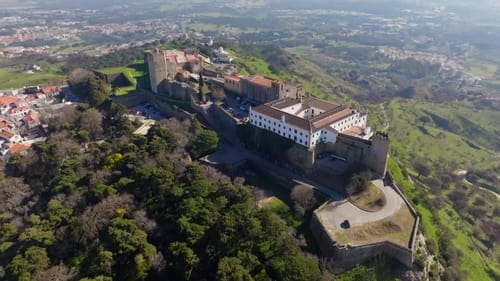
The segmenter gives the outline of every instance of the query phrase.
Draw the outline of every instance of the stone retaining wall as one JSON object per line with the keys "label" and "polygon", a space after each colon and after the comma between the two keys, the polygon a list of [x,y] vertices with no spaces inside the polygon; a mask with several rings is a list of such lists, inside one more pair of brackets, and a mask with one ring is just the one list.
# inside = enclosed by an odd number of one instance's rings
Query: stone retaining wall
{"label": "stone retaining wall", "polygon": [[376,243],[359,246],[339,245],[330,236],[324,226],[319,221],[315,214],[329,204],[335,204],[335,202],[327,202],[317,209],[314,213],[311,220],[310,227],[323,256],[333,262],[333,266],[339,271],[343,271],[381,256],[389,256],[397,260],[410,269],[413,263],[413,254],[415,247],[419,222],[419,218],[416,211],[401,191],[398,186],[394,184],[392,176],[389,172],[383,182],[392,187],[403,199],[412,214],[415,218],[415,220],[409,242],[407,247],[403,247],[389,241],[385,241]]}

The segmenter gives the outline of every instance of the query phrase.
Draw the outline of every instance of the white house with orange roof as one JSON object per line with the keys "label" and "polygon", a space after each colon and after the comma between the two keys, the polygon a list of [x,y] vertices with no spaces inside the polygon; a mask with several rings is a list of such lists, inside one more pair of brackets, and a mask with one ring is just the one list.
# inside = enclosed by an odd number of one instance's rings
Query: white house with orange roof
{"label": "white house with orange roof", "polygon": [[2,158],[4,161],[8,161],[12,155],[17,154],[25,155],[28,151],[32,145],[20,143],[16,143],[14,144],[2,144],[0,147],[0,154]]}
{"label": "white house with orange roof", "polygon": [[14,107],[17,107],[26,105],[26,103],[23,99],[19,97],[13,96],[3,95],[5,96],[0,96],[0,114],[5,114],[11,109]]}
{"label": "white house with orange roof", "polygon": [[11,143],[15,143],[20,142],[23,140],[21,136],[15,132],[11,130],[7,129],[0,129],[0,139],[4,140],[4,142]]}
{"label": "white house with orange roof", "polygon": [[19,121],[21,120],[32,111],[31,107],[27,105],[23,105],[25,106],[14,107],[5,113],[5,116],[11,119],[12,120]]}

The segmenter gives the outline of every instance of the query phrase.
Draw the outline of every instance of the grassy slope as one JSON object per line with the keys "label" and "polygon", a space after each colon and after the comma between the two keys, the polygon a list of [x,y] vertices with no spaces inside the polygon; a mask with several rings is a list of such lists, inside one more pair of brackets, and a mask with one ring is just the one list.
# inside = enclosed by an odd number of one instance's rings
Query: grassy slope
{"label": "grassy slope", "polygon": [[[418,100],[407,100],[397,99],[387,104],[366,106],[370,109],[370,122],[377,129],[388,129],[391,137],[391,157],[388,165],[396,180],[410,199],[416,196],[416,191],[412,182],[405,177],[400,167],[409,166],[413,155],[421,158],[429,165],[443,165],[453,171],[452,166],[463,168],[486,168],[500,164],[500,158],[496,157],[494,149],[494,142],[499,132],[496,126],[496,120],[500,120],[500,112],[486,110],[478,112],[463,103],[441,104],[433,104]],[[310,61],[303,59],[299,59],[284,73],[275,74],[286,81],[297,80],[304,85],[306,91],[322,98],[326,97],[324,89],[318,85],[342,86],[355,91],[357,86],[349,85],[344,81],[326,74],[321,67]],[[450,225],[451,230],[455,235],[453,242],[464,254],[462,261],[463,268],[468,272],[468,280],[492,280],[488,273],[488,267],[479,257],[480,251],[475,248],[471,235],[472,229],[470,225],[463,223]],[[422,205],[417,205],[416,209],[421,214],[421,223],[425,229],[426,237],[434,241],[438,241],[439,229],[436,219],[442,222],[448,222],[451,218],[442,211],[434,214]],[[250,60],[246,59],[240,62],[246,65],[248,69],[257,73],[269,74],[268,64],[262,60]],[[419,117],[430,114],[434,117],[433,122],[423,124],[418,121]],[[311,75],[315,78],[310,80],[299,77],[305,74]],[[440,117],[447,120],[452,124],[442,124]],[[493,271],[498,271],[498,264],[492,264]],[[294,50],[294,54],[301,55],[303,50]],[[349,102],[351,97],[343,97]],[[454,221],[460,221],[458,215]],[[343,98],[337,95],[336,99]],[[333,97],[327,94],[328,98]]]}
{"label": "grassy slope", "polygon": [[[476,280],[492,280],[487,271],[491,271],[500,274],[500,269],[497,263],[493,261],[487,261],[478,248],[477,243],[472,233],[472,227],[464,221],[456,211],[448,205],[441,209],[436,213],[432,213],[425,206],[418,204],[416,208],[420,215],[422,225],[425,230],[425,237],[430,240],[437,241],[439,233],[439,222],[448,226],[454,237],[452,242],[463,254],[461,258],[462,268],[468,273],[467,280],[475,281]],[[391,157],[387,166],[393,175],[395,180],[404,191],[410,198],[414,197],[415,192],[413,184],[403,175],[400,165]]]}
{"label": "grassy slope", "polygon": [[32,62],[41,66],[42,70],[38,72],[30,74],[26,72],[20,67],[12,67],[0,68],[0,89],[18,88],[26,86],[35,85],[62,84],[65,82],[65,76],[60,74],[60,69],[59,65],[50,64],[45,62]]}
{"label": "grassy slope", "polygon": [[105,74],[113,74],[122,73],[132,82],[133,86],[119,88],[115,91],[117,95],[121,95],[126,94],[136,89],[138,83],[141,88],[146,89],[149,87],[149,81],[147,69],[145,64],[143,60],[139,60],[128,66],[116,67],[100,69],[99,71]]}
{"label": "grassy slope", "polygon": [[[409,162],[414,155],[426,162],[447,166],[451,172],[456,169],[485,168],[500,164],[500,159],[496,157],[493,145],[495,128],[492,120],[500,120],[500,113],[486,111],[478,113],[461,106],[459,108],[452,104],[444,105],[439,105],[417,101],[393,100],[386,109],[390,117],[391,151],[397,158]],[[435,117],[434,122],[422,124],[417,121],[420,116],[429,114]],[[442,123],[440,117],[450,120],[457,129],[451,128],[447,125]],[[468,123],[465,118],[471,123]]]}

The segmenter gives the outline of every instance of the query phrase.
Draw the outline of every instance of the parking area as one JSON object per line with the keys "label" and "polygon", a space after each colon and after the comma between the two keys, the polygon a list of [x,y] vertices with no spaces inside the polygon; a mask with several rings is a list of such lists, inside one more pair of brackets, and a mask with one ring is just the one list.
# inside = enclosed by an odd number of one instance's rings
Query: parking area
{"label": "parking area", "polygon": [[143,116],[145,119],[160,120],[168,117],[163,114],[153,105],[149,103],[145,103],[137,106],[135,106],[129,109],[129,114],[139,116]]}
{"label": "parking area", "polygon": [[224,102],[221,106],[221,107],[238,119],[244,119],[249,117],[249,109],[251,105],[250,104],[247,100],[237,97],[227,97]]}

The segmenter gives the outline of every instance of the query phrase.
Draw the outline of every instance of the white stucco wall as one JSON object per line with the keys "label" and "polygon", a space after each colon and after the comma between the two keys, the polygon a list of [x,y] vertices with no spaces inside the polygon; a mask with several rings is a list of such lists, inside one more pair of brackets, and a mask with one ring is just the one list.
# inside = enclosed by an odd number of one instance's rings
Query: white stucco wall
{"label": "white stucco wall", "polygon": [[281,120],[275,119],[256,112],[254,111],[250,111],[250,120],[251,124],[263,129],[269,130],[286,138],[292,139],[298,144],[302,145],[306,147],[310,147],[310,133],[305,130],[292,125],[288,123]]}
{"label": "white stucco wall", "polygon": [[[323,128],[313,132],[310,132],[287,123],[285,118],[284,122],[281,120],[275,119],[260,113],[250,110],[250,123],[260,128],[268,130],[287,138],[294,140],[298,144],[302,145],[309,148],[316,146],[319,142],[336,142],[337,134],[331,130]],[[367,115],[356,112],[356,113],[329,125],[338,132],[342,132],[349,129],[354,126],[366,128],[366,121]],[[311,118],[313,113],[312,108],[301,112],[296,116],[304,118]],[[300,104],[297,104],[286,108],[282,110],[291,114],[295,113]],[[321,113],[320,109],[315,108],[314,111],[315,116]]]}

